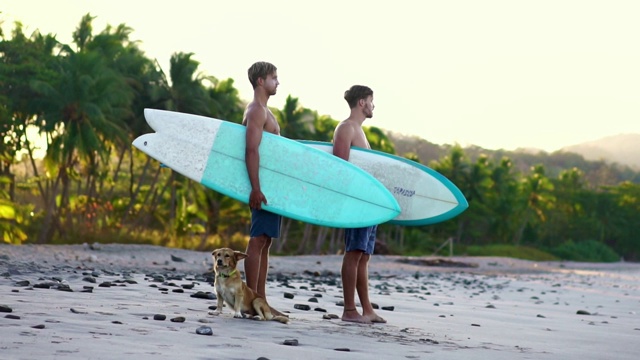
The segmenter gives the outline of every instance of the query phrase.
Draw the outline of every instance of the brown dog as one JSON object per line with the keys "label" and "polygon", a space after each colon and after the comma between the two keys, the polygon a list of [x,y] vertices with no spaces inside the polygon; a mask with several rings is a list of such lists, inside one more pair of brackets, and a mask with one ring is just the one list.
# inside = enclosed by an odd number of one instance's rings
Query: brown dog
{"label": "brown dog", "polygon": [[215,285],[217,296],[217,307],[214,313],[216,316],[222,312],[224,302],[234,309],[234,318],[244,318],[243,314],[250,316],[256,320],[272,320],[287,324],[289,320],[286,316],[274,316],[266,300],[251,289],[246,285],[236,267],[238,262],[248,256],[244,253],[227,248],[222,248],[213,251],[212,254],[214,264],[215,278]]}

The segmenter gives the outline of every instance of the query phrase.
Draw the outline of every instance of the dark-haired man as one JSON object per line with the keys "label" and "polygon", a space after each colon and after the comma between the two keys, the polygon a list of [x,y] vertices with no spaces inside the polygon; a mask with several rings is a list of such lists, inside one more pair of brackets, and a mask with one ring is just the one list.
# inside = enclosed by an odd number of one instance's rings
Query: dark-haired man
{"label": "dark-haired man", "polygon": [[[375,313],[369,298],[368,281],[368,262],[374,250],[377,225],[363,228],[344,229],[345,249],[341,272],[343,287],[344,304],[342,320],[361,323],[385,323],[386,321]],[[334,132],[333,147],[333,154],[348,161],[351,146],[355,146],[370,149],[369,143],[362,128],[363,121],[372,117],[374,108],[373,99],[373,91],[368,87],[360,85],[355,85],[345,92],[344,97],[350,108],[350,114],[348,118],[338,124]],[[356,290],[358,295],[362,309],[362,315],[357,311],[355,301]]]}

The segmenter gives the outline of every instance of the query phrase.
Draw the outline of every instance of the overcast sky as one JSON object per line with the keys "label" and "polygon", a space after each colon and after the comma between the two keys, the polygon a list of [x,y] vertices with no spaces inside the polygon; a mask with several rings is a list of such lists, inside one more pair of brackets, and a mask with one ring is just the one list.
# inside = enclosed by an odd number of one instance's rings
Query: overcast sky
{"label": "overcast sky", "polygon": [[437,144],[477,145],[490,149],[540,148],[547,151],[611,135],[640,132],[640,1],[539,0],[533,1],[504,0],[417,1],[325,0],[316,2],[275,0],[266,1],[250,0],[184,0],[169,3],[160,1],[2,0],[0,17],[7,37],[15,21],[22,21],[27,35],[37,29],[46,34],[57,34],[58,40],[68,44],[82,16],[88,13],[94,16],[94,34],[102,31],[107,24],[116,25],[124,23],[134,29],[131,39],[140,41],[140,46],[147,56],[157,59],[166,73],[169,69],[169,57],[175,52],[192,52],[206,74],[222,79],[233,78],[242,98],[249,101],[253,93],[245,72],[254,61],[270,61],[277,66],[281,86],[269,104],[281,109],[288,94],[298,97],[303,106],[340,120],[348,117],[348,107],[342,96],[345,90],[353,84],[368,85],[374,89],[375,116],[364,124],[420,137]]}

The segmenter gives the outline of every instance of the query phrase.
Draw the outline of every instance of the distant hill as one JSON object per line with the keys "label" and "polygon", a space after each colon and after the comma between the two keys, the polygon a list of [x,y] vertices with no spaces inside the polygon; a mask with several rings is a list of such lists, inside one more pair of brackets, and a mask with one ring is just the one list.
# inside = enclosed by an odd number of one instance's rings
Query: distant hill
{"label": "distant hill", "polygon": [[[481,156],[488,156],[496,163],[504,157],[510,158],[518,171],[526,174],[537,164],[544,165],[548,177],[557,177],[562,171],[576,167],[584,172],[587,182],[593,186],[610,185],[616,185],[623,181],[631,181],[635,183],[640,183],[640,134],[632,134],[607,137],[600,140],[566,147],[552,153],[548,153],[542,150],[521,148],[514,151],[504,150],[490,150],[475,146],[468,146],[464,148],[465,154],[474,162]],[[419,159],[423,164],[428,165],[430,161],[440,159],[450,153],[452,144],[438,145],[416,136],[412,136],[391,132],[385,133],[393,143],[397,154],[404,156],[411,154]]]}
{"label": "distant hill", "polygon": [[597,140],[569,146],[562,148],[561,151],[576,153],[582,155],[585,159],[595,161],[600,160],[611,163],[617,163],[623,165],[627,165],[636,170],[640,170],[640,134],[619,134],[621,135],[610,136]]}

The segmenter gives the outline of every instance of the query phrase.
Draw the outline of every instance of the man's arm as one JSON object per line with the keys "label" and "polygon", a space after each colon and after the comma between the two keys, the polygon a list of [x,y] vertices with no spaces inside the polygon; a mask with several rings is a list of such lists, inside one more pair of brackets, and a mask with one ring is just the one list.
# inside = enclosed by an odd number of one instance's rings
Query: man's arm
{"label": "man's arm", "polygon": [[249,197],[249,204],[251,208],[260,209],[263,202],[267,204],[267,199],[261,191],[259,175],[259,166],[260,162],[259,149],[263,133],[264,126],[267,119],[266,111],[261,108],[249,108],[246,114],[246,142],[245,159],[247,171],[252,190]]}
{"label": "man's arm", "polygon": [[354,134],[353,128],[345,123],[340,123],[336,129],[334,134],[333,155],[337,156],[345,160],[349,161],[350,149],[351,145]]}

